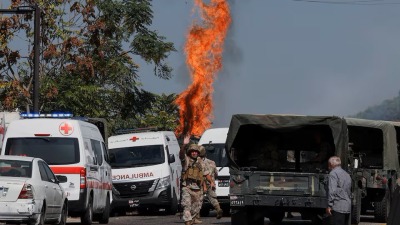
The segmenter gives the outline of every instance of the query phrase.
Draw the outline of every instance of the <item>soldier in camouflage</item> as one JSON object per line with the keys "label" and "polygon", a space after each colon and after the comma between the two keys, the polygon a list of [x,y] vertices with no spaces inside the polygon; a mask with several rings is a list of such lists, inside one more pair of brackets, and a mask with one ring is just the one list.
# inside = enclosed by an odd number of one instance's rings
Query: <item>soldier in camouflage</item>
{"label": "soldier in camouflage", "polygon": [[205,195],[213,206],[217,213],[216,218],[219,219],[223,216],[223,211],[220,207],[219,203],[217,199],[217,196],[215,192],[216,187],[215,184],[215,179],[218,175],[218,171],[215,163],[213,160],[206,158],[206,151],[204,146],[200,146],[200,156],[203,160],[205,165],[205,170],[207,170],[210,175],[212,180],[210,182],[206,180],[207,192],[206,190]]}
{"label": "soldier in camouflage", "polygon": [[203,199],[203,194],[206,189],[204,181],[205,177],[211,181],[211,177],[205,169],[204,161],[199,157],[200,147],[196,144],[192,144],[188,145],[189,141],[189,137],[185,137],[184,144],[181,149],[179,155],[182,162],[182,196],[181,203],[183,207],[183,219],[186,225],[191,225],[195,223],[195,219],[201,208]]}

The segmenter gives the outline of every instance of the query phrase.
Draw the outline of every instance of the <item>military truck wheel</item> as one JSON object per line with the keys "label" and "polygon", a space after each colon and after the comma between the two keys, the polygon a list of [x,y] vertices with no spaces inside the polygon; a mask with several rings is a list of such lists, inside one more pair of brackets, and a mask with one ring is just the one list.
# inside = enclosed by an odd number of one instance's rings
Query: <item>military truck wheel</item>
{"label": "military truck wheel", "polygon": [[390,196],[389,190],[387,190],[385,195],[381,202],[376,202],[374,203],[375,209],[374,211],[375,221],[378,222],[386,223],[388,218],[388,216],[390,209],[390,204],[389,200]]}
{"label": "military truck wheel", "polygon": [[317,214],[313,214],[311,217],[311,221],[313,225],[322,225],[324,221],[323,222],[323,217],[320,215],[316,213]]}
{"label": "military truck wheel", "polygon": [[277,224],[281,223],[285,215],[285,212],[277,212],[269,215],[269,220],[274,223],[279,223]]}
{"label": "military truck wheel", "polygon": [[235,211],[231,213],[231,225],[251,225],[247,219],[247,214],[245,210],[244,209],[242,210],[235,210]]}
{"label": "military truck wheel", "polygon": [[352,203],[351,214],[351,223],[354,224],[358,224],[360,223],[361,207],[361,200],[362,202],[361,194],[361,190],[359,189],[357,189],[354,194],[353,205]]}
{"label": "military truck wheel", "polygon": [[263,225],[264,223],[264,216],[260,215],[262,214],[257,214],[253,212],[251,213],[244,209],[242,210],[234,210],[231,214],[231,225]]}

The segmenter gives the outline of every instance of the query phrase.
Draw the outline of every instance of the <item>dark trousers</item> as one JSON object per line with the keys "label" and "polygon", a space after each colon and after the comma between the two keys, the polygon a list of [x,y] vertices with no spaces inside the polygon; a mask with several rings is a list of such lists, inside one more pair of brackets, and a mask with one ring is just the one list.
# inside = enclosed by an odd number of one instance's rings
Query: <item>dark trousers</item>
{"label": "dark trousers", "polygon": [[350,214],[348,213],[340,213],[332,210],[331,213],[332,211],[331,223],[329,224],[334,225],[347,225],[349,224]]}

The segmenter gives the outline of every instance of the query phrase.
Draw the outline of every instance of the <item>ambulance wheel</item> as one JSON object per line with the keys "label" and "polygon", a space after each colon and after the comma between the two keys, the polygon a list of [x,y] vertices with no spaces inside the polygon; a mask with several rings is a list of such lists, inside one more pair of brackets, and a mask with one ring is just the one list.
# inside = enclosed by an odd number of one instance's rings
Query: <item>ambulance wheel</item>
{"label": "ambulance wheel", "polygon": [[200,211],[200,215],[201,217],[205,217],[209,216],[210,212],[210,209],[207,207],[202,207]]}
{"label": "ambulance wheel", "polygon": [[178,203],[177,196],[174,190],[173,192],[173,197],[171,201],[171,205],[166,209],[166,213],[170,215],[175,215],[177,213],[178,209]]}
{"label": "ambulance wheel", "polygon": [[99,220],[99,223],[102,224],[107,224],[109,223],[110,211],[110,197],[107,195],[105,208],[104,209],[102,214]]}
{"label": "ambulance wheel", "polygon": [[223,216],[230,216],[230,207],[228,206],[224,206],[226,207],[221,207],[223,211]]}
{"label": "ambulance wheel", "polygon": [[93,221],[93,214],[92,203],[93,199],[92,201],[92,196],[90,196],[89,200],[88,205],[85,212],[81,215],[81,224],[86,225],[91,225]]}

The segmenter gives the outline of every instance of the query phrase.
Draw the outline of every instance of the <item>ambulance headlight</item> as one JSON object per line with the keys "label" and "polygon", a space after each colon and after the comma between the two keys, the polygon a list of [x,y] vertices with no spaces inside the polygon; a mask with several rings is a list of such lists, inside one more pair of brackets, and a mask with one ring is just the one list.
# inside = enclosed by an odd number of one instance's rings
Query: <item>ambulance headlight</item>
{"label": "ambulance headlight", "polygon": [[164,188],[169,186],[170,184],[170,178],[168,175],[167,177],[161,178],[160,178],[156,187],[156,189]]}

